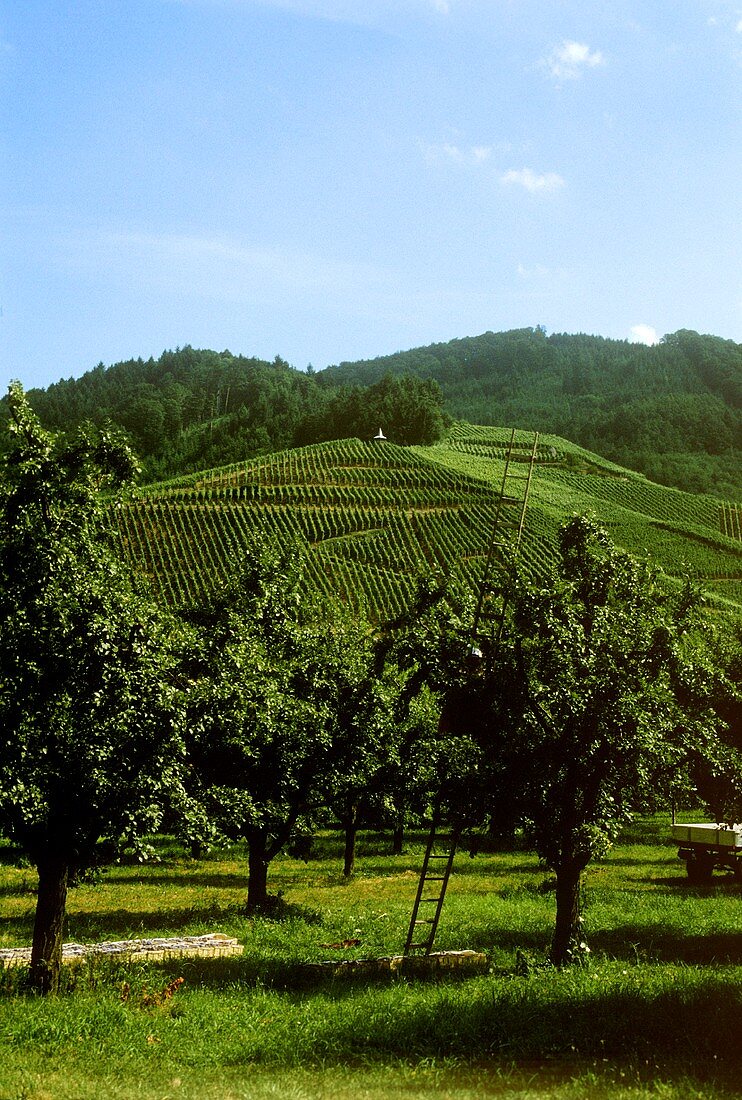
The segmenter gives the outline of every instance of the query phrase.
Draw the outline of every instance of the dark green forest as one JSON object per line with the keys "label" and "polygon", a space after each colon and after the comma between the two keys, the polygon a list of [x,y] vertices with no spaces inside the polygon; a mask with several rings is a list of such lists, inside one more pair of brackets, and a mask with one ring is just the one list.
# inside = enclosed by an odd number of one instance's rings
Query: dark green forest
{"label": "dark green forest", "polygon": [[109,419],[127,429],[150,481],[282,449],[347,437],[371,438],[380,427],[393,442],[430,444],[441,438],[453,418],[480,424],[508,425],[560,435],[666,485],[742,500],[742,344],[682,329],[653,347],[585,335],[551,334],[539,327],[463,338],[357,363],[345,362],[318,372],[300,372],[278,356],[272,361],[188,347],[165,352],[156,360],[130,360],[107,368],[102,364],[80,377],[28,392],[31,403],[46,428],[67,429],[86,419],[99,424]]}
{"label": "dark green forest", "polygon": [[558,434],[666,485],[738,499],[742,490],[742,344],[686,330],[666,336],[656,347],[585,335],[547,334],[538,327],[464,338],[362,362],[342,363],[323,373],[336,382],[369,385],[388,373],[438,381],[444,396],[446,410],[454,417],[477,424],[508,425]]}
{"label": "dark green forest", "polygon": [[61,381],[44,390],[29,390],[28,399],[46,429],[68,430],[86,419],[100,425],[109,420],[127,430],[143,463],[146,480],[161,479],[288,448],[343,438],[371,438],[383,424],[385,434],[399,444],[431,444],[440,438],[450,422],[442,410],[443,398],[436,381],[387,376],[368,386],[329,384],[318,375],[297,371],[277,355],[273,362],[188,347],[164,352],[158,360],[131,360],[106,368],[101,364],[80,378]]}

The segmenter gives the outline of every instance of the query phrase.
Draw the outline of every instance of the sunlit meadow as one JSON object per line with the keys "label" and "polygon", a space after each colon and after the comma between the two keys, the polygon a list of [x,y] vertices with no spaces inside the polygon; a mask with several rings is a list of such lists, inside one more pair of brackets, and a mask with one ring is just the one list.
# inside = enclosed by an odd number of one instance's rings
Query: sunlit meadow
{"label": "sunlit meadow", "polygon": [[[66,993],[45,1000],[24,993],[22,971],[0,972],[0,1098],[27,1100],[154,1097],[211,1098],[430,1098],[519,1097],[703,1098],[740,1095],[736,1076],[742,1069],[742,902],[740,886],[722,875],[709,887],[689,887],[662,818],[637,823],[606,859],[588,870],[584,900],[587,965],[559,974],[543,964],[555,908],[552,878],[527,851],[459,853],[435,946],[486,952],[489,974],[459,979],[312,977],[301,964],[324,959],[368,958],[398,953],[403,943],[422,854],[422,834],[410,834],[403,856],[391,856],[389,837],[374,832],[361,835],[357,874],[347,883],[341,876],[341,838],[329,831],[320,836],[307,863],[284,855],[270,868],[269,887],[280,898],[271,918],[245,918],[246,854],[239,845],[195,862],[167,837],[155,840],[157,860],[147,865],[120,863],[70,893],[65,939],[80,942],[218,931],[237,937],[246,949],[242,958],[143,964],[91,964],[67,971]],[[0,850],[0,947],[30,943],[36,875],[8,845]]]}

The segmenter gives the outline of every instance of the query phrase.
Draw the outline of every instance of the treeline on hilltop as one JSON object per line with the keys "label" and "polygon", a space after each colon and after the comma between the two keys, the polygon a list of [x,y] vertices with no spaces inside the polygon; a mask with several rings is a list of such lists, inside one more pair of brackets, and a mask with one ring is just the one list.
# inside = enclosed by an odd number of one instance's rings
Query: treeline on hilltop
{"label": "treeline on hilltop", "polygon": [[62,380],[46,389],[28,391],[29,401],[46,429],[67,430],[86,420],[100,425],[109,420],[127,430],[151,480],[237,461],[263,453],[341,438],[371,438],[382,426],[386,436],[401,444],[431,444],[441,437],[449,422],[442,409],[443,398],[436,381],[407,377],[384,377],[367,386],[332,383],[319,374],[299,372],[278,356],[271,362],[186,347],[163,353],[158,360],[131,360],[106,368],[102,364],[78,379]]}
{"label": "treeline on hilltop", "polygon": [[742,500],[742,344],[684,330],[668,336],[654,347],[584,335],[551,334],[537,327],[450,341],[371,360],[300,373],[278,356],[272,361],[188,347],[165,352],[157,359],[126,361],[29,393],[30,402],[46,428],[67,430],[86,419],[101,425],[107,418],[127,429],[151,480],[232,462],[262,453],[339,438],[370,438],[380,429],[397,444],[431,444],[444,435],[450,416],[477,424],[507,425],[557,434],[663,483],[695,492],[707,492]]}
{"label": "treeline on hilltop", "polygon": [[342,363],[324,372],[337,383],[370,385],[388,373],[438,381],[449,413],[456,418],[479,424],[509,425],[558,434],[660,482],[697,492],[704,491],[739,499],[742,491],[742,344],[685,330],[666,336],[659,345],[649,346],[585,335],[551,334],[537,327],[456,340],[362,362]]}

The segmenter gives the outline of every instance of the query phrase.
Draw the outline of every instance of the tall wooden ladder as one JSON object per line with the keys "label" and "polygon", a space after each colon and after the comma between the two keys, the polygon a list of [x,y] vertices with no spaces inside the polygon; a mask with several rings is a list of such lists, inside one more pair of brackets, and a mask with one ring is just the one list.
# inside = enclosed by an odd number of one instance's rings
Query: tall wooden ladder
{"label": "tall wooden ladder", "polygon": [[454,828],[448,835],[439,835],[437,815],[434,815],[428,837],[419,883],[403,953],[404,957],[415,954],[430,955],[436,934],[458,841],[458,830]]}
{"label": "tall wooden ladder", "polygon": [[[507,560],[517,556],[521,544],[533,472],[538,452],[538,433],[534,432],[531,441],[524,446],[516,443],[516,430],[513,429],[505,449],[505,464],[471,631],[472,652],[485,637],[496,642],[501,634],[506,612],[506,599],[501,574]],[[459,829],[454,827],[447,836],[438,836],[438,812],[433,816],[403,955],[407,956],[415,953],[430,954],[435,939],[459,837]]]}
{"label": "tall wooden ladder", "polygon": [[498,640],[504,623],[506,603],[502,581],[502,571],[508,559],[515,559],[520,550],[534,467],[538,451],[538,432],[533,432],[531,441],[524,446],[516,443],[516,430],[513,429],[506,447],[503,475],[482,577],[480,581],[474,618],[471,633],[473,646],[485,638]]}

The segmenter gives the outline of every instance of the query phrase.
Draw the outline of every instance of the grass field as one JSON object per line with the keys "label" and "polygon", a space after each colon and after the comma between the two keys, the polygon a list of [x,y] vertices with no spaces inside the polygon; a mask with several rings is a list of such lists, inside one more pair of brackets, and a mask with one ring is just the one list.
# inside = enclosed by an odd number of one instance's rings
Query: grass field
{"label": "grass field", "polygon": [[[245,860],[240,846],[194,863],[169,839],[156,840],[159,861],[146,866],[119,864],[109,869],[98,884],[78,886],[70,895],[66,939],[80,941],[215,931],[235,935],[245,946],[244,958],[129,965],[98,964],[69,971],[71,991],[45,1000],[22,994],[20,971],[0,973],[0,1099],[175,1098],[339,1098],[345,1100],[502,1097],[532,1100],[537,1097],[688,1098],[739,1096],[742,1077],[742,900],[740,886],[721,876],[711,887],[689,887],[662,819],[639,822],[604,861],[591,868],[586,885],[585,934],[592,951],[588,966],[559,974],[539,964],[549,940],[554,903],[551,878],[526,851],[458,855],[436,946],[485,950],[491,963],[488,975],[457,980],[308,978],[300,964],[327,958],[371,957],[399,952],[406,931],[422,850],[422,836],[411,834],[404,856],[391,857],[387,836],[362,834],[357,875],[347,884],[341,879],[340,837],[323,833],[308,864],[282,857],[271,868],[270,887],[282,897],[274,918],[244,918]],[[36,876],[8,846],[0,847],[0,947],[30,942]],[[157,995],[180,976],[185,982],[159,1005]],[[353,939],[361,943],[350,949],[327,946]]]}

